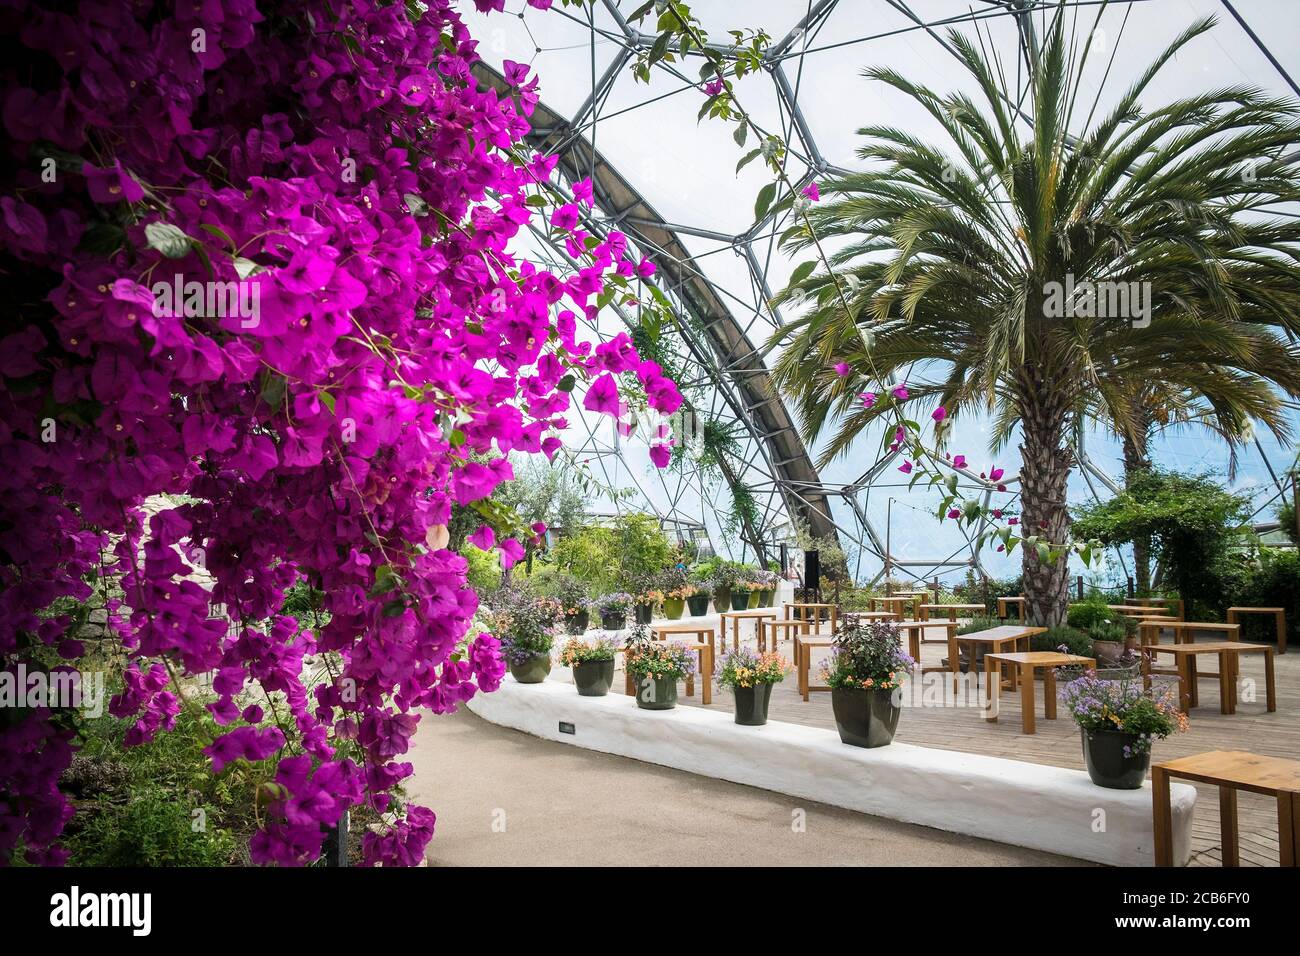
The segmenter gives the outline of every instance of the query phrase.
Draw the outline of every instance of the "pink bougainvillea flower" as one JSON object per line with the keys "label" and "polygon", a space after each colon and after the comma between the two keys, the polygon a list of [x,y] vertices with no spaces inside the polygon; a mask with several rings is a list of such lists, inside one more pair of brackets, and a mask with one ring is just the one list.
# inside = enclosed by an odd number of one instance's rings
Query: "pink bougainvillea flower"
{"label": "pink bougainvillea flower", "polygon": [[583,400],[583,407],[589,410],[615,417],[619,417],[621,410],[617,386],[612,375],[605,373],[596,378],[588,388]]}
{"label": "pink bougainvillea flower", "polygon": [[468,542],[483,551],[487,551],[494,547],[496,539],[494,529],[488,525],[484,524],[475,529],[467,538]]}
{"label": "pink bougainvillea flower", "polygon": [[575,230],[581,215],[577,205],[570,203],[565,203],[553,211],[551,218],[551,225],[557,229],[568,232]]}
{"label": "pink bougainvillea flower", "polygon": [[955,519],[960,517],[962,513],[959,508],[951,508],[947,513],[947,517],[950,519]]}
{"label": "pink bougainvillea flower", "polygon": [[904,384],[899,384],[891,389],[891,394],[896,400],[903,401],[907,400],[909,394],[907,389]]}
{"label": "pink bougainvillea flower", "polygon": [[904,474],[910,474],[913,469],[913,465],[911,461],[907,461],[905,460],[904,464],[897,469]]}
{"label": "pink bougainvillea flower", "polygon": [[503,569],[508,570],[525,557],[525,549],[515,538],[508,538],[500,543],[499,550]]}
{"label": "pink bougainvillea flower", "polygon": [[593,203],[593,185],[590,178],[585,178],[573,184],[572,190],[575,200],[585,205],[590,208]]}
{"label": "pink bougainvillea flower", "polygon": [[1019,524],[1019,519],[1016,517],[1012,517],[1008,519],[1008,525],[1015,525]]}
{"label": "pink bougainvillea flower", "polygon": [[636,274],[643,279],[649,279],[656,273],[656,265],[650,259],[641,259],[636,267]]}
{"label": "pink bougainvillea flower", "polygon": [[952,465],[956,468],[965,468],[967,464],[966,458],[962,453],[957,455],[952,458]]}
{"label": "pink bougainvillea flower", "polygon": [[101,168],[87,163],[83,165],[82,171],[86,178],[89,191],[92,199],[99,203],[108,204],[124,201],[137,202],[143,198],[144,194],[143,188],[129,172],[122,167],[120,161],[115,160],[111,166]]}
{"label": "pink bougainvillea flower", "polygon": [[850,373],[851,369],[848,363],[844,362],[839,362],[834,365],[834,370],[837,375],[841,377],[847,376]]}
{"label": "pink bougainvillea flower", "polygon": [[932,412],[931,417],[936,423],[940,423],[945,419],[947,414],[946,410],[943,406],[939,406]]}
{"label": "pink bougainvillea flower", "polygon": [[1003,514],[1001,510],[995,508],[992,512],[992,516],[996,519],[1001,519]]}
{"label": "pink bougainvillea flower", "polygon": [[724,88],[724,80],[720,76],[704,84],[702,90],[706,96],[711,97],[716,96],[722,92]]}
{"label": "pink bougainvillea flower", "polygon": [[865,391],[858,394],[858,398],[861,400],[864,407],[869,409],[873,407],[877,399],[877,395],[873,392]]}
{"label": "pink bougainvillea flower", "polygon": [[996,482],[1003,476],[1003,469],[999,468],[994,468],[989,474],[988,480]]}
{"label": "pink bougainvillea flower", "polygon": [[820,200],[820,192],[816,181],[809,183],[800,193],[808,199],[815,202]]}
{"label": "pink bougainvillea flower", "polygon": [[662,469],[667,467],[671,461],[672,449],[672,442],[657,442],[650,445],[649,453],[652,461],[658,468]]}

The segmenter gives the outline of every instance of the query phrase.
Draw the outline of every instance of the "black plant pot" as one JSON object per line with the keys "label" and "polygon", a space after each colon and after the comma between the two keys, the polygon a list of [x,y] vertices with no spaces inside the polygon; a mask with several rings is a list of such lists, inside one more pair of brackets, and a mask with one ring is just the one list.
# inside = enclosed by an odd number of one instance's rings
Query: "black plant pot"
{"label": "black plant pot", "polygon": [[749,603],[750,592],[747,590],[733,589],[730,596],[732,611],[738,611],[747,610]]}
{"label": "black plant pot", "polygon": [[873,748],[891,744],[902,708],[893,702],[893,690],[886,690],[838,687],[831,690],[833,712],[840,737],[845,744],[867,748]]}
{"label": "black plant pot", "polygon": [[566,616],[565,620],[567,633],[571,635],[581,635],[586,631],[589,625],[589,612],[585,609],[575,614]]}
{"label": "black plant pot", "polygon": [[608,630],[622,630],[626,625],[626,610],[622,613],[615,613],[613,614],[601,613],[601,624],[603,629]]}
{"label": "black plant pot", "polygon": [[675,708],[677,700],[677,683],[675,678],[658,678],[634,676],[634,690],[638,707],[650,710],[663,710]]}
{"label": "black plant pot", "polygon": [[735,703],[735,723],[746,726],[760,726],[766,724],[772,688],[772,683],[763,683],[748,687],[733,687]]}
{"label": "black plant pot", "polygon": [[573,678],[579,695],[595,697],[605,696],[611,687],[614,675],[614,659],[575,663],[572,668]]}
{"label": "black plant pot", "polygon": [[653,613],[653,604],[647,604],[637,603],[635,606],[635,620],[638,625],[647,625],[651,622]]}
{"label": "black plant pot", "polygon": [[551,662],[549,653],[540,652],[531,655],[520,664],[510,663],[510,672],[518,683],[527,684],[539,683],[544,681],[551,668]]}
{"label": "black plant pot", "polygon": [[1150,751],[1125,756],[1124,747],[1132,748],[1138,741],[1138,735],[1116,731],[1101,730],[1089,732],[1080,728],[1087,771],[1093,783],[1103,788],[1132,790],[1141,788],[1146,778],[1151,758]]}
{"label": "black plant pot", "polygon": [[697,594],[687,598],[690,615],[697,617],[707,614],[710,599],[708,594]]}

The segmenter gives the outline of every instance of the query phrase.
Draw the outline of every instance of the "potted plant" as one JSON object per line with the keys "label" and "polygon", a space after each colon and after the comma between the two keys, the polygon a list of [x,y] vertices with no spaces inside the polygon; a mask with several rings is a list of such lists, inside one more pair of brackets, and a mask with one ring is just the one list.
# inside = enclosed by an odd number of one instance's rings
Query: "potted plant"
{"label": "potted plant", "polygon": [[575,577],[566,575],[560,579],[556,590],[557,598],[563,610],[566,632],[572,635],[579,635],[585,632],[589,624],[589,603],[585,584]]}
{"label": "potted plant", "polygon": [[731,591],[737,580],[737,574],[735,566],[729,562],[721,562],[712,570],[709,582],[715,609],[719,611],[727,609],[731,604]]}
{"label": "potted plant", "polygon": [[665,710],[675,707],[677,698],[677,681],[695,674],[696,661],[692,651],[683,644],[676,642],[661,642],[649,640],[648,629],[641,627],[626,646],[626,667],[633,676],[637,707],[650,710]]}
{"label": "potted plant", "polygon": [[736,611],[748,609],[752,587],[749,577],[749,569],[741,567],[735,567],[730,592],[731,608]]}
{"label": "potted plant", "polygon": [[598,635],[590,643],[577,637],[571,637],[562,648],[560,655],[560,663],[571,668],[575,685],[580,696],[606,696],[613,682],[616,644],[608,635]]}
{"label": "potted plant", "polygon": [[679,620],[683,615],[687,598],[694,593],[693,587],[688,584],[686,571],[683,567],[677,566],[665,572],[662,583],[662,590],[663,596],[662,603],[664,616],[670,620]]}
{"label": "potted plant", "polygon": [[773,607],[776,591],[779,585],[780,577],[776,572],[765,570],[758,570],[754,576],[759,595],[757,607]]}
{"label": "potted plant", "polygon": [[647,625],[651,623],[655,605],[663,599],[663,592],[656,589],[651,588],[642,591],[637,595],[634,607],[636,624]]}
{"label": "potted plant", "polygon": [[704,616],[708,611],[710,599],[709,592],[695,584],[688,584],[689,593],[685,599],[691,616],[695,617]]}
{"label": "potted plant", "polygon": [[901,650],[899,629],[889,621],[871,621],[845,626],[835,640],[830,658],[823,667],[823,679],[831,688],[833,714],[841,740],[848,745],[872,748],[891,743],[902,707],[895,694],[916,663]]}
{"label": "potted plant", "polygon": [[602,628],[606,630],[620,630],[626,627],[628,612],[633,602],[632,596],[625,592],[616,592],[602,596],[592,604],[599,614]]}
{"label": "potted plant", "polygon": [[1188,717],[1178,710],[1177,685],[1158,685],[1144,691],[1140,678],[1109,680],[1099,677],[1095,671],[1088,671],[1061,687],[1061,698],[1080,728],[1086,767],[1093,784],[1110,789],[1139,789],[1145,780],[1150,764],[1152,741],[1186,729]]}
{"label": "potted plant", "polygon": [[723,654],[716,671],[718,686],[731,687],[735,702],[735,723],[748,726],[758,726],[766,723],[771,693],[774,683],[782,681],[790,665],[774,652],[759,654],[748,648],[742,647]]}
{"label": "potted plant", "polygon": [[541,683],[552,668],[550,654],[554,641],[554,632],[560,609],[558,603],[549,599],[536,599],[522,594],[510,602],[508,606],[494,615],[494,624],[501,635],[501,644],[512,675],[517,682],[524,684]]}

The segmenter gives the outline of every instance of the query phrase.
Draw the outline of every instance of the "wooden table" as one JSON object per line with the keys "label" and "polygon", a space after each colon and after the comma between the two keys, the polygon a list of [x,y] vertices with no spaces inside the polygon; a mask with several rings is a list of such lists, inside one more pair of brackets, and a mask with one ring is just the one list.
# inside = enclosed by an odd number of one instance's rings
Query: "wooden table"
{"label": "wooden table", "polygon": [[870,606],[873,611],[879,606],[883,610],[895,612],[901,616],[909,606],[917,605],[918,598],[914,595],[892,595],[881,597],[870,597]]}
{"label": "wooden table", "polygon": [[[947,644],[958,628],[958,623],[953,621],[933,621],[905,620],[893,622],[900,630],[900,636],[906,636],[909,647],[909,654],[920,667],[921,643],[942,643]],[[925,628],[943,628],[946,636],[940,640],[924,638]],[[934,665],[927,668],[922,668],[921,673],[949,669],[940,665]]]}
{"label": "wooden table", "polygon": [[[1266,703],[1268,712],[1276,712],[1275,672],[1272,645],[1225,642],[1188,643],[1169,645],[1148,645],[1143,647],[1142,668],[1144,687],[1149,689],[1151,674],[1176,674],[1179,680],[1179,709],[1184,713],[1199,704],[1197,683],[1200,676],[1216,677],[1220,680],[1221,714],[1229,715],[1236,713],[1239,660],[1242,653],[1263,653],[1265,657]],[[1198,675],[1196,658],[1199,654],[1216,654],[1219,658],[1219,672]],[[1174,671],[1158,669],[1152,666],[1151,657],[1157,653],[1170,653],[1175,657],[1178,668]]]}
{"label": "wooden table", "polygon": [[1214,785],[1219,788],[1222,858],[1224,867],[1238,867],[1237,790],[1275,797],[1277,802],[1280,866],[1294,869],[1300,862],[1300,761],[1258,755],[1240,751],[1212,751],[1160,763],[1152,766],[1154,861],[1156,866],[1173,867],[1172,816],[1170,801],[1170,779],[1177,778]]}
{"label": "wooden table", "polygon": [[668,636],[681,634],[695,636],[699,642],[708,642],[716,658],[717,652],[714,627],[710,626],[703,626],[688,622],[660,624],[650,626],[654,640],[666,640]]}
{"label": "wooden table", "polygon": [[767,652],[767,632],[769,628],[772,633],[772,649],[774,653],[777,649],[781,631],[785,629],[787,637],[792,638],[805,627],[804,622],[797,620],[769,620],[759,619],[757,623],[757,639],[760,652]]}
{"label": "wooden table", "polygon": [[1018,673],[1022,704],[1022,734],[1031,735],[1035,733],[1034,696],[1035,668],[1044,668],[1044,717],[1049,720],[1056,719],[1056,692],[1055,669],[1062,666],[1078,665],[1095,670],[1096,663],[1094,658],[1051,651],[1004,653],[986,652],[984,659],[989,709],[986,721],[997,722],[1001,691],[1001,678],[998,672],[1002,663],[1011,665]]}
{"label": "wooden table", "polygon": [[1008,606],[1015,606],[1018,619],[1023,623],[1026,617],[1026,600],[1024,596],[1017,596],[1015,597],[1001,597],[997,598],[998,618],[1004,618],[1009,617]]}
{"label": "wooden table", "polygon": [[890,611],[876,611],[854,611],[846,612],[842,615],[846,623],[852,623],[864,621],[882,620],[895,621],[901,619],[901,613]]}
{"label": "wooden table", "polygon": [[[954,629],[948,633],[948,645],[949,669],[953,675],[954,694],[958,693],[960,677],[960,649],[963,644],[970,647],[971,672],[976,674],[977,647],[984,647],[986,657],[989,652],[1003,652],[1005,647],[1012,651],[1030,651],[1030,641],[1033,636],[1046,632],[1048,628],[1013,625],[1004,625],[959,636]],[[1010,674],[1012,691],[1016,686],[1016,672],[1013,668]]]}
{"label": "wooden table", "polygon": [[919,616],[921,620],[929,620],[933,612],[947,612],[948,620],[955,620],[959,611],[975,611],[977,615],[987,613],[986,605],[980,604],[920,604],[919,609]]}
{"label": "wooden table", "polygon": [[724,611],[719,614],[719,626],[721,641],[724,651],[728,618],[732,621],[733,645],[733,650],[738,649],[739,645],[739,628],[741,619],[752,619],[756,621],[756,635],[758,626],[757,622],[765,618],[777,619],[775,610],[753,609],[738,611]]}
{"label": "wooden table", "polygon": [[794,633],[794,664],[798,677],[798,691],[804,701],[808,701],[810,691],[828,691],[832,689],[827,685],[810,685],[809,674],[812,649],[828,647],[834,644],[835,637]]}
{"label": "wooden table", "polygon": [[1129,605],[1138,605],[1150,607],[1156,607],[1163,606],[1173,614],[1177,619],[1182,620],[1185,616],[1185,605],[1183,599],[1179,598],[1133,598],[1128,600]]}
{"label": "wooden table", "polygon": [[[830,629],[832,634],[838,629],[838,608],[835,604],[804,602],[784,602],[783,607],[783,619],[788,620],[795,618],[807,625],[815,625],[817,634],[821,633],[821,623],[820,611],[825,610],[829,612]],[[809,633],[811,628],[805,627],[805,633]],[[791,614],[791,609],[797,611],[796,615]]]}
{"label": "wooden table", "polygon": [[1175,644],[1190,643],[1194,641],[1194,636],[1191,632],[1197,630],[1215,631],[1225,633],[1231,638],[1237,637],[1240,625],[1232,623],[1202,622],[1190,622],[1182,620],[1165,621],[1148,619],[1138,621],[1139,643],[1144,646],[1159,645],[1161,629],[1173,630]]}
{"label": "wooden table", "polygon": [[[690,643],[681,642],[686,649],[697,653],[698,663],[698,672],[702,680],[701,702],[705,705],[711,704],[711,680],[714,664],[713,646],[708,642],[701,641]],[[632,672],[628,667],[628,655],[625,651],[625,691],[628,696],[635,696],[635,685]],[[694,674],[685,679],[686,696],[694,696]]]}
{"label": "wooden table", "polygon": [[1286,652],[1287,638],[1285,609],[1281,607],[1230,607],[1227,611],[1227,622],[1232,623],[1239,623],[1238,618],[1244,614],[1271,614],[1275,617],[1276,627],[1277,652],[1280,656]]}

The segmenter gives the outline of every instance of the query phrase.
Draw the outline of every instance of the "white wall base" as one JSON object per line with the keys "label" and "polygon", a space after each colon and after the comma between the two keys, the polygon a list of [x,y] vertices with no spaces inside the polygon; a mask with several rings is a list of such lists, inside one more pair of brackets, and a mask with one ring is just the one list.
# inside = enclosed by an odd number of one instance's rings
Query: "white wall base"
{"label": "white wall base", "polygon": [[[895,743],[884,748],[864,749],[841,744],[836,731],[773,721],[762,727],[737,726],[729,714],[685,706],[657,713],[638,709],[633,698],[616,692],[601,698],[580,697],[570,683],[552,679],[533,685],[519,685],[508,674],[497,693],[476,695],[468,704],[471,711],[490,722],[553,740],[892,819],[1112,865],[1149,866],[1153,864],[1152,803],[1150,784],[1132,792],[1095,787],[1084,772],[999,758]],[[1175,863],[1185,865],[1191,854],[1190,826],[1197,792],[1190,784],[1171,784]],[[575,734],[559,733],[560,721],[574,725]]]}

